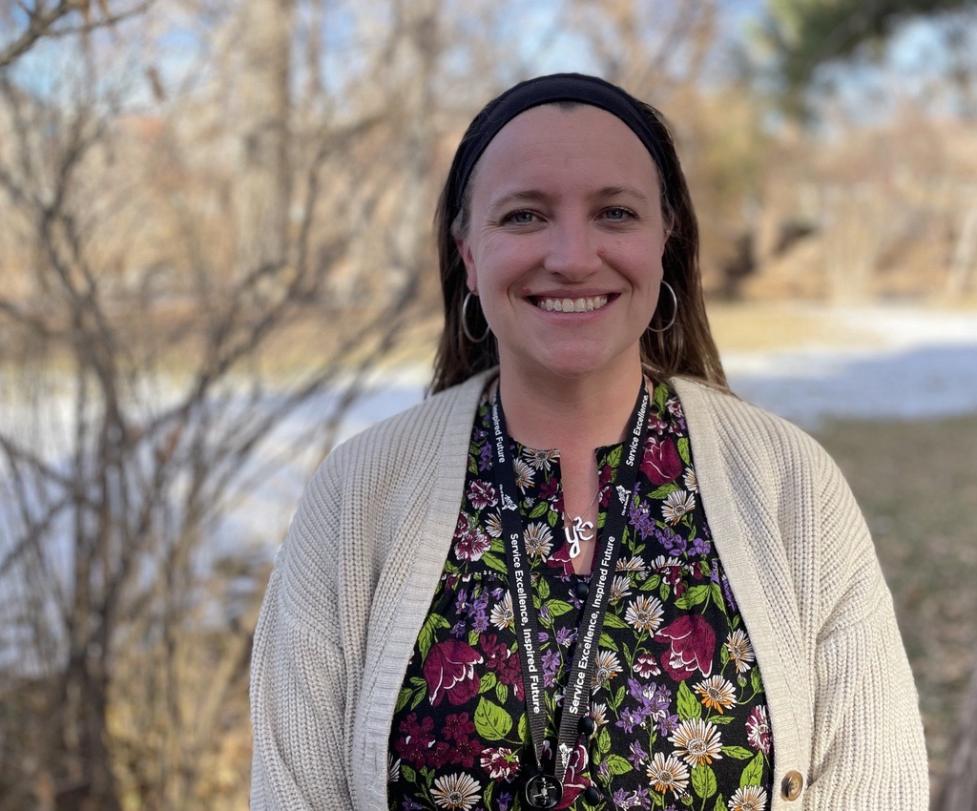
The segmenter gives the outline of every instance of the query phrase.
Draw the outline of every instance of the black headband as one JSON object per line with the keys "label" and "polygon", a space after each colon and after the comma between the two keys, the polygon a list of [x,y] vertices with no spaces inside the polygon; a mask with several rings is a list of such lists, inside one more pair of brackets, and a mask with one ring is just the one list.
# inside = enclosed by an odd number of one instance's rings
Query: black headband
{"label": "black headband", "polygon": [[633,131],[646,147],[660,172],[664,172],[664,162],[660,143],[635,99],[617,86],[597,77],[574,73],[563,73],[534,78],[517,84],[492,101],[471,123],[455,155],[450,175],[454,179],[449,190],[452,220],[460,210],[466,185],[478,160],[490,142],[507,123],[522,112],[540,105],[564,101],[573,101],[601,108],[619,118]]}

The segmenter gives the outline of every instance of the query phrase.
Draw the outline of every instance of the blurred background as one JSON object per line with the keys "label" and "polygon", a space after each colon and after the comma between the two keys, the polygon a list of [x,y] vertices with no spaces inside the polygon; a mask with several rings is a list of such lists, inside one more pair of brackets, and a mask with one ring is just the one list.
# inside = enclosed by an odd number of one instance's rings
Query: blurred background
{"label": "blurred background", "polygon": [[0,809],[241,809],[247,806],[250,747],[247,683],[251,635],[274,553],[307,477],[337,441],[420,400],[430,375],[441,310],[431,228],[435,199],[457,141],[474,112],[510,83],[540,73],[574,69],[603,75],[663,110],[674,131],[699,215],[709,314],[734,391],[812,431],[842,466],[869,521],[895,599],[924,714],[936,808],[974,808],[977,704],[977,153],[977,3],[958,0],[746,0],[742,2],[501,0],[0,0]]}

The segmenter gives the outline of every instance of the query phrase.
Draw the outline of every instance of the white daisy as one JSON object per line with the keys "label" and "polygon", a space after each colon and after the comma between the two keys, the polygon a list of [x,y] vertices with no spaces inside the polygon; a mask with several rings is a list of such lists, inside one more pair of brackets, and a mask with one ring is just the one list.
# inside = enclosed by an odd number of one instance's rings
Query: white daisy
{"label": "white daisy", "polygon": [[626,559],[620,558],[616,564],[615,569],[616,572],[643,574],[646,570],[646,564],[643,557],[633,555]]}
{"label": "white daisy", "polygon": [[552,534],[551,529],[547,523],[543,522],[531,522],[526,528],[524,535],[524,539],[526,552],[529,557],[544,559],[548,557],[552,549]]}
{"label": "white daisy", "polygon": [[493,606],[490,615],[490,621],[493,626],[499,629],[514,629],[514,617],[511,593],[507,591],[500,602]]}
{"label": "white daisy", "polygon": [[743,673],[750,669],[755,660],[755,656],[750,642],[742,629],[737,629],[729,634],[725,643],[727,649],[731,660],[734,662],[738,673]]}
{"label": "white daisy", "polygon": [[492,512],[487,517],[485,521],[485,528],[487,533],[494,538],[499,538],[502,534],[502,524],[500,512]]}
{"label": "white daisy", "polygon": [[697,476],[693,468],[690,467],[685,469],[684,480],[685,486],[689,491],[698,492],[698,487]]}
{"label": "white daisy", "polygon": [[652,560],[651,565],[652,571],[661,572],[669,568],[681,565],[681,563],[677,557],[672,556],[666,557],[664,555],[660,555]]}
{"label": "white daisy", "polygon": [[535,469],[549,471],[553,462],[559,458],[559,451],[556,449],[535,449],[524,447],[522,451],[522,456],[529,465]]}
{"label": "white daisy", "polygon": [[456,773],[435,779],[435,786],[431,792],[438,807],[448,809],[462,809],[469,811],[479,799],[481,792],[480,784],[469,775],[465,773]]}
{"label": "white daisy", "polygon": [[612,651],[600,650],[596,656],[593,691],[594,692],[603,687],[620,673],[622,672],[622,667],[616,653]]}
{"label": "white daisy", "polygon": [[664,517],[667,522],[673,525],[677,524],[686,514],[693,511],[695,507],[695,499],[694,495],[683,490],[679,489],[668,494],[662,507],[662,512]]}
{"label": "white daisy", "polygon": [[689,779],[689,771],[686,765],[673,755],[669,755],[666,760],[664,753],[658,752],[654,756],[651,762],[646,769],[646,773],[649,780],[653,785],[655,790],[661,794],[670,791],[677,796],[685,793]]}
{"label": "white daisy", "polygon": [[707,709],[714,710],[721,714],[736,704],[735,689],[731,682],[719,675],[714,675],[696,685],[693,689],[700,697],[701,702]]}
{"label": "white daisy", "polygon": [[610,604],[615,604],[631,594],[630,587],[630,579],[626,576],[615,576],[611,586],[609,600]]}
{"label": "white daisy", "polygon": [[399,781],[401,760],[399,758],[395,760],[392,754],[388,753],[388,778],[389,782],[395,782]]}
{"label": "white daisy", "polygon": [[711,722],[700,719],[690,719],[680,723],[669,739],[679,751],[679,755],[691,766],[708,765],[714,760],[722,759],[720,733],[718,727]]}
{"label": "white daisy", "polygon": [[730,811],[763,811],[766,807],[766,803],[767,797],[765,789],[758,786],[745,786],[737,789],[728,803]]}
{"label": "white daisy", "polygon": [[625,614],[625,621],[639,631],[649,631],[653,633],[657,630],[661,623],[663,615],[663,606],[659,599],[642,595],[633,600],[628,607]]}
{"label": "white daisy", "polygon": [[534,484],[534,470],[526,462],[519,458],[513,460],[513,470],[515,483],[521,492],[525,493],[526,490]]}

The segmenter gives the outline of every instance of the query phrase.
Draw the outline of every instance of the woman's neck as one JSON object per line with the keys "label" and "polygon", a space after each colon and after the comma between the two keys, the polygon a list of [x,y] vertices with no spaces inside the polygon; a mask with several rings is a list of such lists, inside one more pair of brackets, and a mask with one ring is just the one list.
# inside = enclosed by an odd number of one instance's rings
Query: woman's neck
{"label": "woman's neck", "polygon": [[561,454],[615,444],[622,440],[643,375],[640,359],[636,357],[633,363],[623,363],[591,374],[569,377],[523,372],[517,364],[501,363],[499,376],[501,397],[509,434],[523,445],[541,449],[559,449]]}

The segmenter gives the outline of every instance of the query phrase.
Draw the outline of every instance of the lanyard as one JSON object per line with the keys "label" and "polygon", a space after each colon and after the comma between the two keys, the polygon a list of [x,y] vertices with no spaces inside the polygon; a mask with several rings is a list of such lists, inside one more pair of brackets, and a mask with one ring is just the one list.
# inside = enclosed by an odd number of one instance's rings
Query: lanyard
{"label": "lanyard", "polygon": [[538,620],[532,597],[522,521],[519,514],[512,460],[508,453],[506,424],[497,387],[493,400],[491,416],[494,434],[493,475],[502,495],[501,517],[508,561],[509,588],[513,598],[513,615],[522,668],[529,727],[537,771],[524,785],[525,800],[532,808],[553,808],[563,796],[563,782],[569,757],[579,737],[580,718],[589,710],[591,682],[596,656],[596,645],[602,627],[628,505],[635,482],[647,428],[648,395],[643,381],[624,436],[631,438],[622,461],[615,490],[616,510],[609,506],[606,524],[599,536],[603,543],[594,559],[597,564],[578,629],[578,636],[564,697],[553,774],[543,774],[541,762],[545,732],[546,712],[543,698],[541,657],[537,648]]}

